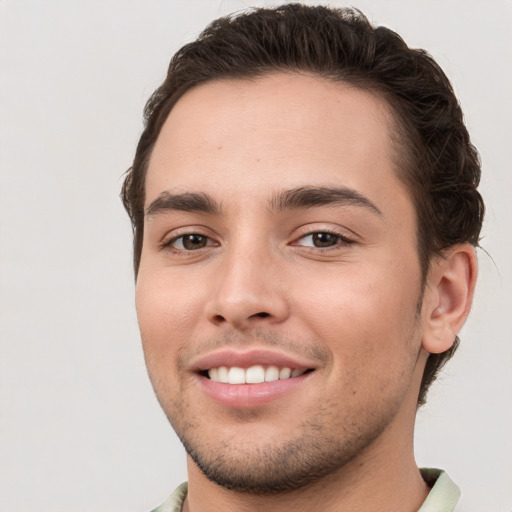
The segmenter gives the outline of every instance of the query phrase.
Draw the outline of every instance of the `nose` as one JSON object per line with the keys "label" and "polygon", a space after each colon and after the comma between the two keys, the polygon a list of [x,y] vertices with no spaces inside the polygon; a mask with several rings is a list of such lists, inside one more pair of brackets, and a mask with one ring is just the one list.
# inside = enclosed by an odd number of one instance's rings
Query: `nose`
{"label": "nose", "polygon": [[234,249],[221,258],[211,290],[209,299],[206,306],[206,313],[209,321],[217,326],[229,326],[242,331],[266,325],[278,324],[286,320],[289,314],[289,307],[285,296],[282,275],[275,257],[264,251],[250,251]]}

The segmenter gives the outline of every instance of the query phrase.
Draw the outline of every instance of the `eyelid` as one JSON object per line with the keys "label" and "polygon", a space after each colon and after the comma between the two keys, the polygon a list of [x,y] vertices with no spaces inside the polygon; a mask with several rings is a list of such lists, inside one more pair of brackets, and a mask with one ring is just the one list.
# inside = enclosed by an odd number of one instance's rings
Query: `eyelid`
{"label": "eyelid", "polygon": [[[304,228],[304,232],[295,237],[291,245],[302,247],[308,249],[325,251],[331,249],[335,249],[341,246],[346,247],[353,245],[357,242],[356,237],[352,235],[348,235],[345,230],[338,229],[330,227],[325,227],[319,226],[318,228],[306,227]],[[324,233],[332,235],[340,239],[338,243],[325,247],[317,247],[302,245],[298,242],[307,237],[322,233]]]}
{"label": "eyelid", "polygon": [[171,251],[173,250],[177,252],[199,252],[201,248],[197,249],[194,251],[184,249],[174,248],[172,246],[176,241],[188,235],[198,235],[206,238],[213,243],[207,245],[203,249],[207,247],[218,246],[219,242],[212,236],[210,230],[207,229],[201,226],[187,226],[185,227],[177,228],[167,233],[159,243],[160,248],[164,250],[166,249]]}
{"label": "eyelid", "polygon": [[[187,234],[177,236],[172,238],[166,243],[166,247],[171,248],[178,251],[187,252],[197,252],[201,250],[207,248],[205,247],[217,246],[218,244],[214,242],[210,237],[197,233],[185,233]],[[193,250],[185,248],[183,243],[183,239],[188,236],[199,236],[206,239],[206,245],[203,247],[199,247]],[[173,243],[174,245],[178,240],[182,239],[181,245],[184,247],[173,247]],[[212,241],[214,243],[208,243]]]}

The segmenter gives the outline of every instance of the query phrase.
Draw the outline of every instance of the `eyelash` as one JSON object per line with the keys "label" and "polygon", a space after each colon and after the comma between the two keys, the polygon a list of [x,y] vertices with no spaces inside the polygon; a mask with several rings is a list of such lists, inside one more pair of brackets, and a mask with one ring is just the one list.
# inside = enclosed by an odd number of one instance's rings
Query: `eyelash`
{"label": "eyelash", "polygon": [[335,230],[331,229],[320,229],[318,230],[310,231],[301,235],[296,240],[292,245],[299,245],[297,242],[306,238],[307,237],[311,237],[315,235],[320,235],[327,234],[337,238],[339,240],[332,245],[324,247],[303,246],[304,248],[315,251],[319,250],[326,251],[334,249],[341,247],[349,247],[356,243],[353,239],[342,234]]}
{"label": "eyelash", "polygon": [[[202,233],[198,232],[186,232],[181,234],[180,234],[173,237],[169,240],[162,242],[161,249],[171,251],[177,254],[189,253],[198,252],[203,249],[209,246],[215,245],[217,243],[212,244],[208,244],[208,241],[213,242],[212,238]],[[182,246],[184,238],[193,236],[201,237],[201,238],[206,239],[207,246],[206,244],[205,247],[201,247],[194,250],[192,249],[188,250],[184,248],[176,248],[171,246],[181,239],[182,239]]]}

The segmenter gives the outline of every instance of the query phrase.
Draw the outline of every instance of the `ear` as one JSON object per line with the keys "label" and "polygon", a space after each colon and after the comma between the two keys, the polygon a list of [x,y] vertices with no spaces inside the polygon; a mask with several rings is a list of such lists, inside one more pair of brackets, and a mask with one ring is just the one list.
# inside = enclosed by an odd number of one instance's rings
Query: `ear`
{"label": "ear", "polygon": [[472,302],[477,275],[477,262],[474,248],[469,244],[463,244],[452,247],[432,261],[427,280],[424,298],[424,308],[422,312],[424,323],[422,347],[429,353],[440,353],[449,349],[453,344],[469,313]]}

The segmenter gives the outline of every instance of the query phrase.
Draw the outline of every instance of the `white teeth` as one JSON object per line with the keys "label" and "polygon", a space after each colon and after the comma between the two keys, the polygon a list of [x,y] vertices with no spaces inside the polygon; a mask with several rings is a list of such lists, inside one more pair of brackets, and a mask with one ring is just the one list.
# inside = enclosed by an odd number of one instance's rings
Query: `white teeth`
{"label": "white teeth", "polygon": [[218,372],[217,379],[218,377],[218,382],[228,383],[228,368],[224,366],[218,368]]}
{"label": "white teeth", "polygon": [[208,370],[208,375],[211,380],[216,382],[234,384],[256,384],[266,382],[271,382],[296,377],[304,374],[306,370],[291,370],[291,368],[285,367],[280,369],[275,366],[269,366],[265,368],[259,364],[246,369],[239,367],[229,367],[223,366]]}
{"label": "white teeth", "polygon": [[246,370],[245,381],[247,383],[261,383],[265,381],[265,370],[262,366],[259,365],[250,367]]}
{"label": "white teeth", "polygon": [[279,380],[279,369],[275,366],[268,366],[265,372],[265,380],[266,382],[270,382]]}
{"label": "white teeth", "polygon": [[245,373],[244,369],[237,367],[232,367],[229,369],[228,378],[228,383],[231,384],[244,384],[245,382]]}
{"label": "white teeth", "polygon": [[282,368],[279,373],[279,379],[286,379],[290,377],[291,375],[291,369],[289,368]]}

